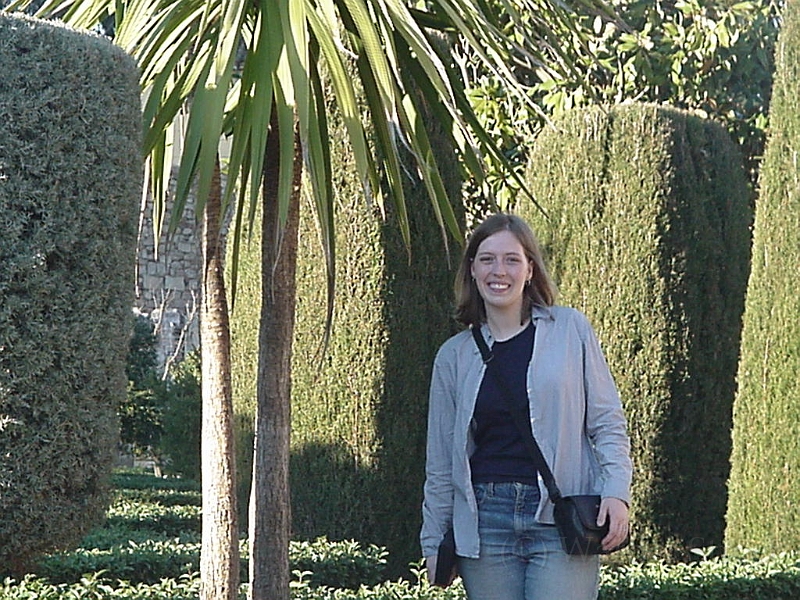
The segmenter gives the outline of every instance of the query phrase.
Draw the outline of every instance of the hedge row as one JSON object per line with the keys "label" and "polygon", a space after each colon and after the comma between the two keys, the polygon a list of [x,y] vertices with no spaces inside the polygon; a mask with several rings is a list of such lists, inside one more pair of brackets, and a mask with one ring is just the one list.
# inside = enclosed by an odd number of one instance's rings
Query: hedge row
{"label": "hedge row", "polygon": [[119,430],[114,408],[126,395],[125,359],[132,320],[133,280],[138,205],[142,190],[138,73],[134,61],[106,40],[43,21],[0,13],[0,214],[2,229],[0,237],[0,572],[22,572],[37,553],[72,545],[102,515],[106,505],[105,489]]}
{"label": "hedge row", "polygon": [[561,294],[560,302],[582,309],[596,328],[622,396],[629,423],[634,464],[632,519],[634,526],[631,551],[636,558],[685,557],[690,548],[722,544],[731,440],[730,435],[741,320],[749,262],[750,193],[738,149],[721,126],[681,111],[658,106],[636,104],[605,109],[598,108],[567,113],[539,136],[532,152],[527,178],[548,216],[529,206],[520,209],[533,223],[547,251]]}
{"label": "hedge row", "polygon": [[[121,580],[133,585],[153,585],[164,579],[193,578],[199,570],[201,543],[199,492],[186,491],[187,481],[174,479],[163,480],[152,476],[115,478],[135,484],[135,489],[117,489],[114,493],[115,498],[107,513],[105,524],[85,537],[77,549],[51,554],[38,561],[34,573],[36,577],[54,585],[71,585],[98,573],[107,582]],[[376,546],[363,546],[354,541],[333,541],[323,537],[310,541],[291,541],[289,547],[289,558],[294,580],[313,587],[357,588],[363,585],[373,586],[384,580],[387,552]],[[247,541],[241,543],[241,581],[247,581],[249,552]]]}
{"label": "hedge row", "polygon": [[[661,563],[635,564],[619,569],[602,568],[598,600],[729,600],[733,598],[752,600],[795,600],[800,594],[800,556],[785,553],[760,558],[714,559],[688,564],[668,565]],[[197,600],[199,593],[199,578],[195,575],[167,578],[157,583],[149,584],[114,581],[99,574],[87,574],[81,581],[70,584],[53,584],[43,579],[29,576],[20,581],[8,580],[0,584],[0,600],[60,600],[64,598],[101,598],[127,600]],[[399,580],[351,589],[310,586],[306,580],[293,583],[290,591],[292,600],[393,600],[399,598],[410,600],[466,600],[464,590],[459,580],[447,589],[434,588],[419,580]],[[246,599],[247,585],[242,585],[239,598]]]}
{"label": "hedge row", "polygon": [[725,544],[732,550],[740,546],[762,548],[768,552],[800,548],[800,487],[796,478],[800,467],[800,378],[800,296],[797,291],[800,260],[800,74],[800,4],[790,1],[785,4],[783,24],[776,53],[776,70],[767,147],[761,174],[761,185],[755,219],[752,268],[745,311],[734,418],[732,466]]}

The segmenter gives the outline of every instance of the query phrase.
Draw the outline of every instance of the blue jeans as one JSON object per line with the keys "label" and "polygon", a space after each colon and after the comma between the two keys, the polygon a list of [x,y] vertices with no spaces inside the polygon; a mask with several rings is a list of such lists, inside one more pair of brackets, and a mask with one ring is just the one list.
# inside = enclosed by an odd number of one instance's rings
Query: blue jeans
{"label": "blue jeans", "polygon": [[474,485],[479,512],[480,557],[476,559],[459,558],[458,567],[469,600],[594,600],[597,596],[599,572],[599,556],[584,557],[567,555],[563,550],[556,526],[537,523],[534,518],[540,499],[537,487],[519,483],[489,483]]}

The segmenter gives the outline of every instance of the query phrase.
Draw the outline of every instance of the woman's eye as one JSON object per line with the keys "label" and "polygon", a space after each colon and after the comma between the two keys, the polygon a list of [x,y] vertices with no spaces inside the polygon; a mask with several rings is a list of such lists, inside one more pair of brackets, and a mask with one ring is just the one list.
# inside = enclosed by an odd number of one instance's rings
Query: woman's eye
{"label": "woman's eye", "polygon": [[494,262],[494,258],[490,256],[483,256],[479,259],[482,264],[491,264]]}

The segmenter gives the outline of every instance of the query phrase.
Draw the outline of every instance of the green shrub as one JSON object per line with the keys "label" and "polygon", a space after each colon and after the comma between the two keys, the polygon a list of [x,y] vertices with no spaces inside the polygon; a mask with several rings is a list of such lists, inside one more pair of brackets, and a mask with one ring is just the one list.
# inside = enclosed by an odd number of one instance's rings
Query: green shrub
{"label": "green shrub", "polygon": [[359,543],[354,541],[330,541],[323,537],[309,542],[290,542],[290,561],[293,574],[312,587],[346,588],[356,589],[363,585],[368,586],[375,586],[383,580],[387,553],[385,549],[373,545],[362,549]]}
{"label": "green shrub", "polygon": [[740,154],[726,131],[719,125],[681,111],[653,105],[630,105],[566,113],[537,138],[528,172],[528,183],[547,212],[547,218],[528,204],[519,211],[530,218],[547,252],[564,303],[583,310],[595,326],[620,391],[629,422],[634,467],[631,553],[643,560],[653,557],[686,558],[689,548],[722,544],[730,450],[730,432],[741,321],[749,263],[750,196]]}
{"label": "green shrub", "polygon": [[201,474],[201,434],[202,412],[201,373],[200,352],[195,351],[189,355],[180,363],[171,370],[170,378],[163,392],[162,407],[162,434],[158,450],[163,471],[169,474],[178,475],[199,482]]}
{"label": "green shrub", "polygon": [[151,455],[160,442],[162,434],[162,409],[160,397],[165,386],[157,374],[157,357],[156,353],[157,341],[155,336],[153,323],[146,317],[139,315],[134,322],[133,333],[129,342],[126,369],[128,382],[126,398],[118,405],[117,412],[120,422],[120,442],[136,456]]}
{"label": "green shrub", "polygon": [[[634,564],[618,569],[602,568],[599,600],[794,600],[800,595],[800,562],[797,554],[780,554],[761,558],[715,559],[687,564],[669,565],[662,563]],[[61,600],[65,598],[102,598],[126,600],[197,600],[199,592],[199,579],[196,575],[166,579],[154,584],[132,584],[125,582],[116,582],[102,575],[88,575],[77,583],[56,585],[39,578],[27,577],[21,581],[7,580],[0,584],[0,600]],[[291,584],[291,596],[293,600],[466,600],[460,579],[447,589],[435,588],[416,580],[399,580],[353,589],[310,586],[304,581]],[[247,586],[243,585],[240,591],[242,600],[246,597]]]}
{"label": "green shrub", "polygon": [[[125,451],[139,457],[148,457],[152,455],[160,442],[162,433],[162,409],[159,398],[152,386],[145,389],[138,389],[129,381],[125,400],[116,408],[120,423],[120,442],[124,445]],[[153,380],[154,385],[161,384]]]}
{"label": "green shrub", "polygon": [[800,191],[798,157],[800,146],[800,9],[797,2],[787,2],[776,57],[777,66],[770,119],[771,125],[762,171],[760,194],[756,206],[752,270],[747,292],[734,416],[733,448],[726,535],[726,545],[731,550],[738,546],[755,547],[771,552],[800,549],[800,488],[796,476],[800,467],[800,332],[800,299],[797,280],[800,261]]}
{"label": "green shrub", "polygon": [[[40,561],[35,572],[36,576],[55,584],[78,582],[85,575],[95,573],[110,581],[119,580],[134,584],[153,584],[164,578],[178,578],[199,572],[200,550],[199,536],[194,539],[182,538],[147,540],[111,540],[117,542],[98,547],[85,547],[69,552],[50,555]],[[356,589],[362,585],[373,586],[383,581],[386,562],[386,550],[373,546],[364,549],[355,541],[332,541],[323,538],[308,542],[291,542],[289,550],[290,566],[294,579],[312,587],[345,588]],[[245,542],[241,549],[242,562],[240,571],[243,583],[247,578],[248,549]]]}
{"label": "green shrub", "polygon": [[[199,570],[200,548],[199,518],[200,492],[187,489],[185,480],[163,479],[130,472],[115,473],[116,481],[131,487],[115,490],[116,498],[109,510],[106,524],[87,535],[77,550],[52,554],[40,560],[35,571],[37,576],[52,584],[73,584],[90,574],[100,574],[105,581],[121,580],[131,584],[155,584],[164,578],[173,579],[190,576]],[[383,578],[386,562],[386,550],[375,546],[363,547],[355,541],[331,541],[322,538],[311,541],[291,541],[289,549],[289,558],[294,580],[315,587],[357,588],[361,585],[377,585]],[[244,540],[241,549],[241,581],[247,580],[248,545]]]}
{"label": "green shrub", "polygon": [[133,332],[129,342],[126,372],[129,381],[135,389],[143,389],[149,386],[157,368],[157,339],[154,332],[154,325],[150,319],[142,315],[138,315],[134,321]]}
{"label": "green shrub", "polygon": [[194,532],[199,533],[201,529],[201,508],[197,506],[178,505],[174,506],[164,506],[135,499],[127,499],[123,498],[113,504],[108,510],[106,522],[111,526],[120,526],[153,532],[172,537],[187,532]]}
{"label": "green shrub", "polygon": [[[172,541],[179,544],[195,543],[200,541],[201,533],[194,531],[181,532],[178,537],[150,530],[137,528],[132,524],[118,522],[114,524],[107,524],[90,532],[82,540],[78,550],[110,550],[117,546],[125,546],[131,543],[140,545],[149,542],[159,542]],[[55,555],[50,555],[42,560],[48,559]]]}
{"label": "green shrub", "polygon": [[85,599],[154,600],[195,600],[199,597],[200,581],[198,577],[186,577],[179,579],[166,579],[154,584],[130,584],[123,582],[112,582],[100,575],[88,575],[75,584],[52,584],[42,579],[29,576],[19,582],[7,579],[0,588],[0,600],[62,600],[66,598]]}
{"label": "green shrub", "polygon": [[113,487],[119,490],[144,490],[149,493],[152,490],[162,490],[178,492],[182,491],[187,492],[200,492],[201,488],[197,481],[189,479],[167,478],[157,477],[150,473],[146,473],[140,470],[134,469],[116,469],[111,478],[111,483]]}
{"label": "green shrub", "polygon": [[101,518],[106,505],[106,484],[119,434],[115,408],[125,396],[125,362],[131,318],[138,203],[142,192],[140,92],[135,62],[104,39],[47,22],[3,13],[0,17],[0,210],[3,225],[0,237],[0,572],[23,573],[35,555],[75,544],[88,528]]}
{"label": "green shrub", "polygon": [[199,572],[200,543],[182,543],[172,540],[159,541],[131,542],[106,549],[79,549],[66,554],[51,555],[40,562],[36,570],[36,574],[51,583],[56,584],[78,582],[85,574],[100,573],[103,577],[112,581],[119,580],[131,583],[156,583],[166,578],[177,578],[183,575],[189,575]]}
{"label": "green shrub", "polygon": [[120,490],[116,491],[116,497],[120,499],[125,499],[147,503],[158,504],[165,507],[182,505],[199,507],[202,506],[202,498],[199,491],[162,488],[160,489]]}
{"label": "green shrub", "polygon": [[601,586],[598,600],[730,600],[734,598],[752,600],[790,600],[800,596],[800,557],[795,554],[780,554],[770,556],[738,559],[722,558],[670,565],[661,562],[637,563],[614,569],[602,569],[601,574]]}
{"label": "green shrub", "polygon": [[118,408],[121,426],[121,442],[128,445],[136,455],[152,456],[157,460],[162,472],[195,480],[200,479],[200,450],[201,412],[202,408],[200,354],[199,350],[191,353],[182,361],[171,368],[167,379],[163,381],[157,370],[156,343],[152,321],[140,315],[136,320],[129,348],[126,371],[129,379],[126,399]]}

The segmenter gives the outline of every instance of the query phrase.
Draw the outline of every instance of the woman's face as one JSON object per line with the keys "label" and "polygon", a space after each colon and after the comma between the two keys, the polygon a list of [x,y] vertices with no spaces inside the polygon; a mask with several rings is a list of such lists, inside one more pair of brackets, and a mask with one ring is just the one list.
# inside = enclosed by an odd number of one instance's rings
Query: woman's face
{"label": "woman's face", "polygon": [[519,315],[522,308],[524,286],[533,274],[533,265],[526,257],[523,246],[512,232],[503,230],[489,236],[479,245],[471,266],[471,275],[475,279],[478,290],[485,303],[487,315],[495,311]]}

